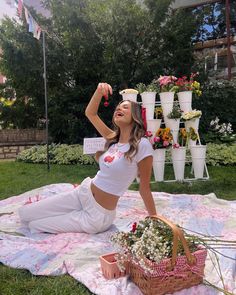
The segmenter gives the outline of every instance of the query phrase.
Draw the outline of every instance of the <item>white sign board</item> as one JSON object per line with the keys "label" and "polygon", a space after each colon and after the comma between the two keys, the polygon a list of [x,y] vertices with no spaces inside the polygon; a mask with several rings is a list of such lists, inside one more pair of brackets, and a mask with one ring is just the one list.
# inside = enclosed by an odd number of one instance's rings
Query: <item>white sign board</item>
{"label": "white sign board", "polygon": [[84,138],[83,145],[83,154],[94,154],[98,151],[100,150],[104,150],[104,146],[106,141],[105,140],[103,137],[97,137],[93,138]]}

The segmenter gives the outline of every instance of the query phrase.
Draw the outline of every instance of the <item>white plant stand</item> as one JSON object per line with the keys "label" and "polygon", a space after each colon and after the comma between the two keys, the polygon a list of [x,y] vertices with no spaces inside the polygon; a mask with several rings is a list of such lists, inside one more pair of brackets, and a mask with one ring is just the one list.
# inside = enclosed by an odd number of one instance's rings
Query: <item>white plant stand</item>
{"label": "white plant stand", "polygon": [[[205,161],[204,168],[204,175],[202,178],[190,177],[185,177],[180,181],[183,182],[202,181],[205,181],[209,179],[209,174],[207,166]],[[193,165],[192,161],[191,156],[186,156],[186,160],[185,163],[188,164],[190,163],[191,165],[190,174],[194,175],[193,170]],[[163,182],[176,182],[181,180],[171,179],[165,180],[165,175],[164,178]],[[173,168],[173,164],[172,160],[168,161],[165,160],[165,165],[167,164],[171,164]],[[161,103],[160,102],[156,102],[155,105],[155,107],[160,107],[161,105]],[[184,122],[180,121],[180,128],[185,127],[184,124]],[[201,145],[199,134],[197,129],[198,139],[198,140]],[[190,150],[190,146],[187,146],[187,150]],[[158,181],[151,181],[151,183],[155,183]],[[166,122],[162,122],[161,124],[161,128],[164,123]]]}

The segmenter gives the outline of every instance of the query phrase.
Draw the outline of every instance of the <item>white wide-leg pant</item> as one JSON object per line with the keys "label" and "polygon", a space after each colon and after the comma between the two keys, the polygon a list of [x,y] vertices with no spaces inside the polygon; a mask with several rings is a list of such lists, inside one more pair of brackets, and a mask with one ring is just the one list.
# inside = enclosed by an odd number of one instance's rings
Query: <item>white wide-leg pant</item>
{"label": "white wide-leg pant", "polygon": [[55,233],[68,232],[75,232],[98,233],[107,230],[114,221],[116,212],[115,210],[107,210],[97,203],[92,194],[90,186],[91,186],[91,179],[88,177],[76,188],[71,191],[53,196],[35,203],[25,205],[18,209],[20,218],[23,224],[27,224],[32,233],[41,232]]}

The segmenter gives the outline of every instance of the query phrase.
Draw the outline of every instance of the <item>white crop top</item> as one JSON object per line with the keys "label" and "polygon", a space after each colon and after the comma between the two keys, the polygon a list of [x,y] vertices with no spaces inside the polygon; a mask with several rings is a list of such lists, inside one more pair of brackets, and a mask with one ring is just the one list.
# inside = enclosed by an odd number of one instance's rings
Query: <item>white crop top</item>
{"label": "white crop top", "polygon": [[123,144],[118,143],[112,144],[106,152],[100,156],[99,161],[99,165],[100,169],[92,180],[93,184],[105,192],[118,196],[122,196],[128,188],[133,181],[137,175],[138,169],[137,163],[143,159],[148,156],[153,156],[153,149],[151,144],[148,139],[143,137],[140,141],[138,145],[138,150],[137,154],[133,157],[132,162],[124,157],[124,153],[128,151],[130,147],[129,143]]}

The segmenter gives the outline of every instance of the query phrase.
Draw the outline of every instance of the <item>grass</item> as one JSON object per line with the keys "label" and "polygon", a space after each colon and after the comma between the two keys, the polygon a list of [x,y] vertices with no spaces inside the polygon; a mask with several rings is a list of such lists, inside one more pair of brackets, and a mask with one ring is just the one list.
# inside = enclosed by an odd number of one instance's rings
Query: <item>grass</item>
{"label": "grass", "polygon": [[73,165],[69,166],[63,165],[51,165],[48,172],[46,165],[42,164],[27,164],[13,161],[9,162],[2,161],[0,164],[0,200],[13,195],[17,195],[24,192],[44,185],[55,183],[78,183],[82,181],[85,177],[90,176],[94,176],[96,172],[96,167],[90,166],[81,166]]}
{"label": "grass", "polygon": [[[66,166],[52,165],[48,173],[46,165],[32,164],[28,164],[11,161],[2,161],[0,164],[0,199],[4,199],[10,196],[19,194],[46,184],[67,182],[74,183],[79,183],[86,177],[95,175],[97,168],[92,166]],[[85,295],[93,294],[81,284],[68,275],[58,277],[34,276],[25,270],[18,270],[7,267],[0,264],[0,294],[3,295]],[[236,200],[236,167],[208,167],[210,180],[204,181],[196,181],[181,183],[152,183],[151,187],[153,191],[163,191],[171,193],[186,193],[207,194],[211,192],[216,193],[217,197],[229,200]],[[166,178],[173,178],[171,166],[166,168]],[[139,185],[133,184],[130,189],[137,189]]]}

